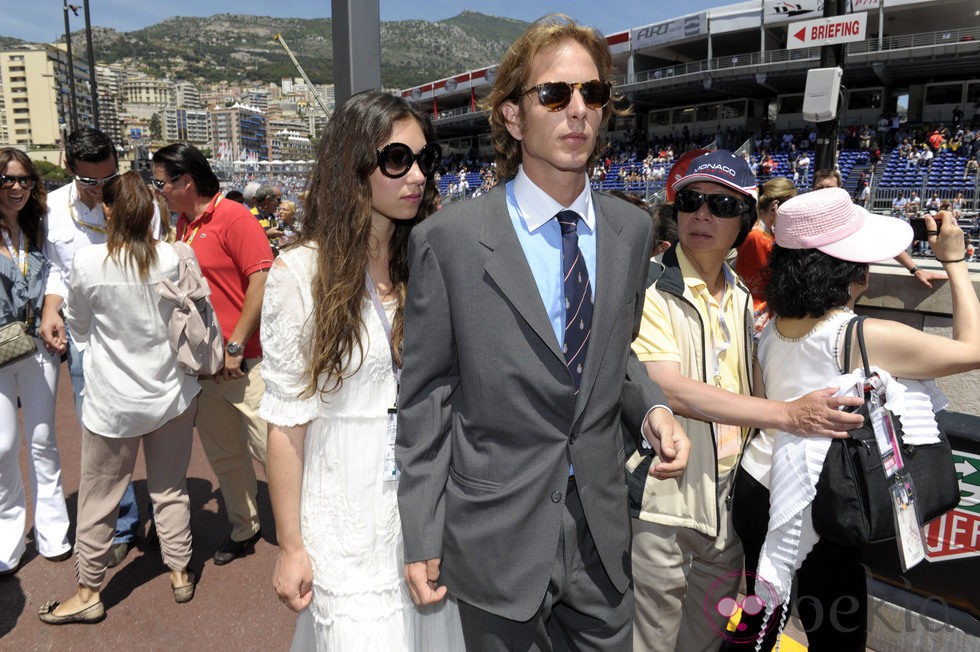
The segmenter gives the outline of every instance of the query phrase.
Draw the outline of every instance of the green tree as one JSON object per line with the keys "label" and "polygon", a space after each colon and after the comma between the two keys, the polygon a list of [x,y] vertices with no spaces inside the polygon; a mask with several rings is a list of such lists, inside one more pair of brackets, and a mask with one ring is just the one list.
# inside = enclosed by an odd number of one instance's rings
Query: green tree
{"label": "green tree", "polygon": [[162,140],[162,126],[159,113],[154,113],[149,122],[149,134],[151,140]]}
{"label": "green tree", "polygon": [[70,177],[67,171],[59,166],[42,159],[32,161],[33,162],[43,180],[52,182],[67,181]]}

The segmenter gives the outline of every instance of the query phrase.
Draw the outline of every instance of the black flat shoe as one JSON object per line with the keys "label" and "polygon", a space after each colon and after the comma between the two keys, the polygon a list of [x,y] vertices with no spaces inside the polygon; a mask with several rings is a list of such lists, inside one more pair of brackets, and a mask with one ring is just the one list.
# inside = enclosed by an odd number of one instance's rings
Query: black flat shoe
{"label": "black flat shoe", "polygon": [[254,552],[254,545],[262,536],[261,529],[247,540],[241,541],[235,541],[229,536],[214,555],[213,560],[215,565],[224,565],[238,558]]}
{"label": "black flat shoe", "polygon": [[110,548],[110,555],[107,564],[107,568],[113,568],[121,564],[127,556],[133,544],[127,542],[113,544]]}

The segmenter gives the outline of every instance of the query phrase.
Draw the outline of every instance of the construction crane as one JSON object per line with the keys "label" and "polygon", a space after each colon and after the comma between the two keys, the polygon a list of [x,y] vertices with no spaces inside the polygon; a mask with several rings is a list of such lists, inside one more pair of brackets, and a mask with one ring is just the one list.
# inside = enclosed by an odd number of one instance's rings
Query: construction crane
{"label": "construction crane", "polygon": [[330,112],[326,105],[295,56],[282,37],[281,33],[277,33],[273,39],[279,42],[302,77],[311,93],[318,104],[325,114],[329,115]]}

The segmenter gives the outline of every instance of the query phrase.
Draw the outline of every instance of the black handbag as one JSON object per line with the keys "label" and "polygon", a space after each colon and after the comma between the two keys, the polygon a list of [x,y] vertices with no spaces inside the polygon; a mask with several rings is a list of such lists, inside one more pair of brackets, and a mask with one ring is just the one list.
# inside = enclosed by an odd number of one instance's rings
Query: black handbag
{"label": "black handbag", "polygon": [[[864,425],[849,432],[850,438],[832,440],[816,488],[816,493],[812,506],[813,524],[818,535],[839,544],[857,546],[894,539],[896,535],[889,486],[894,480],[885,477],[881,457],[869,416],[868,400],[870,388],[865,387],[865,403],[853,410],[864,417]],[[891,414],[906,470],[914,481],[914,497],[921,526],[956,507],[961,499],[949,441],[940,429],[939,443],[915,446],[904,444],[900,419]],[[848,325],[845,340],[845,365],[850,359],[850,345],[852,328],[857,321],[857,336],[866,379],[871,375],[863,334],[863,317],[854,317]]]}

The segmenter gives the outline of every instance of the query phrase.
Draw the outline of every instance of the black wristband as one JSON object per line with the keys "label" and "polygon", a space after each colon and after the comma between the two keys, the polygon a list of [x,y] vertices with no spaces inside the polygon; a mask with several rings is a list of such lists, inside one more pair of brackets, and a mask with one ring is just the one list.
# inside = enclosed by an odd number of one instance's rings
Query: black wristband
{"label": "black wristband", "polygon": [[914,276],[920,269],[917,265],[912,267],[914,268],[908,269],[909,274]]}
{"label": "black wristband", "polygon": [[944,260],[936,258],[936,261],[941,263],[944,264],[949,264],[961,262],[965,261],[965,256],[958,259],[948,260]]}

